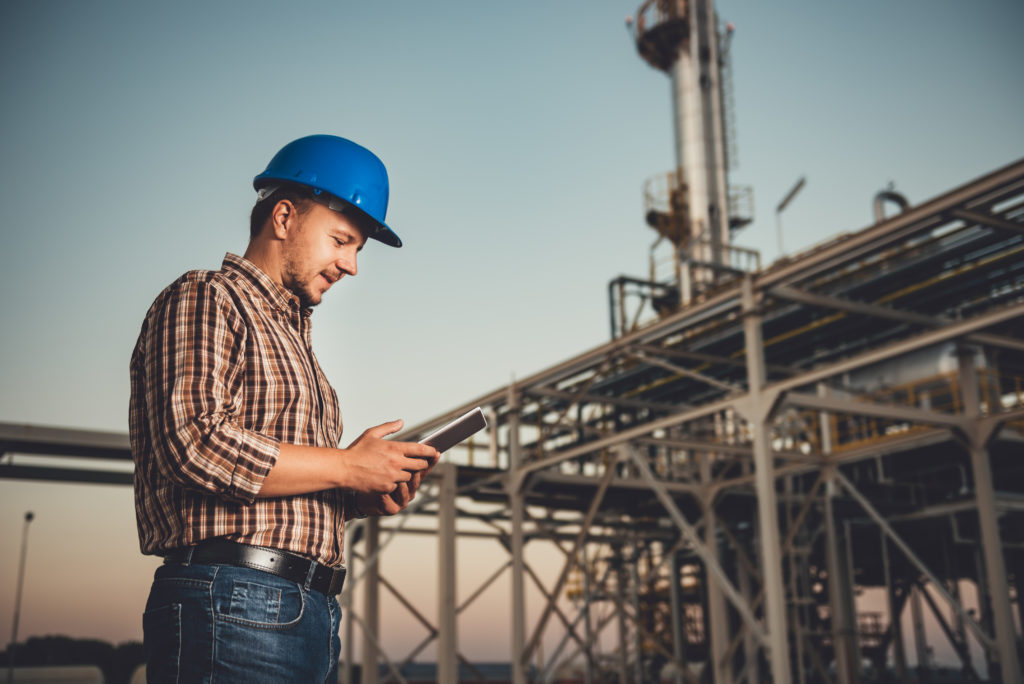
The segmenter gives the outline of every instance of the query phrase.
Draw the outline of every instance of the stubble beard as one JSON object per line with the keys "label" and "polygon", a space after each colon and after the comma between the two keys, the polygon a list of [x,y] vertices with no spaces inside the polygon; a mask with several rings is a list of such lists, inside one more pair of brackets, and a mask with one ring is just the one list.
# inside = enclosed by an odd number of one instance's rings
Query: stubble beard
{"label": "stubble beard", "polygon": [[318,272],[314,272],[308,279],[303,279],[303,272],[307,270],[302,263],[296,263],[290,259],[286,259],[282,275],[283,285],[299,299],[301,308],[313,308],[322,301],[322,293],[314,291],[314,285],[318,276]]}

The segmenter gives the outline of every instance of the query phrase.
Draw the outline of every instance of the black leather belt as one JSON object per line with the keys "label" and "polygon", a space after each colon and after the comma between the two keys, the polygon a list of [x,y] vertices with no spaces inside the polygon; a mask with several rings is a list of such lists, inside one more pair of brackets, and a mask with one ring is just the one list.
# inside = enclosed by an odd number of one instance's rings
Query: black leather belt
{"label": "black leather belt", "polygon": [[255,546],[224,540],[210,540],[194,546],[176,550],[165,555],[165,563],[227,564],[259,570],[281,577],[298,584],[309,588],[330,596],[341,592],[347,571],[345,567],[331,568],[299,555],[276,549]]}

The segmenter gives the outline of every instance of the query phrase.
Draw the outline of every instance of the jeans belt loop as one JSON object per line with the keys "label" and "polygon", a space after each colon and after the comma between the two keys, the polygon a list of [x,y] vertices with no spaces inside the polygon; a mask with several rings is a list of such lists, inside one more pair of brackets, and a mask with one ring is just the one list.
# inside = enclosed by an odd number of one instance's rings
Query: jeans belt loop
{"label": "jeans belt loop", "polygon": [[312,583],[314,579],[315,574],[318,567],[318,563],[316,561],[312,561],[309,566],[306,579],[304,584],[304,588],[307,592],[311,590]]}

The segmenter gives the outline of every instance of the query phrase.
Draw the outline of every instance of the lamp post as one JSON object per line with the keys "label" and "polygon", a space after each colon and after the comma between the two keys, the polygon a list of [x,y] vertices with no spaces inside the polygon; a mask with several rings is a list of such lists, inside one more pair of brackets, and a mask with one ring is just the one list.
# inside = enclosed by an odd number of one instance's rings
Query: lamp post
{"label": "lamp post", "polygon": [[8,651],[8,675],[7,680],[8,684],[12,684],[14,675],[14,654],[16,649],[21,600],[27,551],[28,528],[34,517],[33,512],[29,511],[25,513],[21,549],[19,570],[17,584],[11,639]]}
{"label": "lamp post", "polygon": [[784,255],[782,230],[781,221],[781,213],[803,187],[805,184],[805,177],[801,176],[796,183],[781,202],[777,205],[775,214],[776,218],[779,253],[780,258]]}

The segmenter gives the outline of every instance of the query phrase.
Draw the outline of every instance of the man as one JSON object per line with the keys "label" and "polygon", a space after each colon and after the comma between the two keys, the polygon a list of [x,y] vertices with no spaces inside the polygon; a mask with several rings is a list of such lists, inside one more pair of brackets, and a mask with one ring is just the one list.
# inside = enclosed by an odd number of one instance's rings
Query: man
{"label": "man", "polygon": [[384,222],[389,192],[385,166],[368,150],[344,138],[319,135],[299,139],[283,147],[254,181],[258,194],[250,223],[250,242],[243,258],[228,253],[220,270],[187,272],[158,296],[146,316],[131,362],[130,436],[135,466],[135,498],[141,552],[166,557],[156,572],[143,620],[149,682],[336,682],[340,643],[338,594],[344,578],[343,541],[345,520],[366,515],[391,515],[405,508],[439,455],[432,447],[384,439],[402,428],[401,420],[368,429],[346,449],[338,449],[342,428],[337,396],[317,363],[310,342],[310,311],[340,278],[357,274],[357,256],[369,237],[398,248],[402,242]]}

